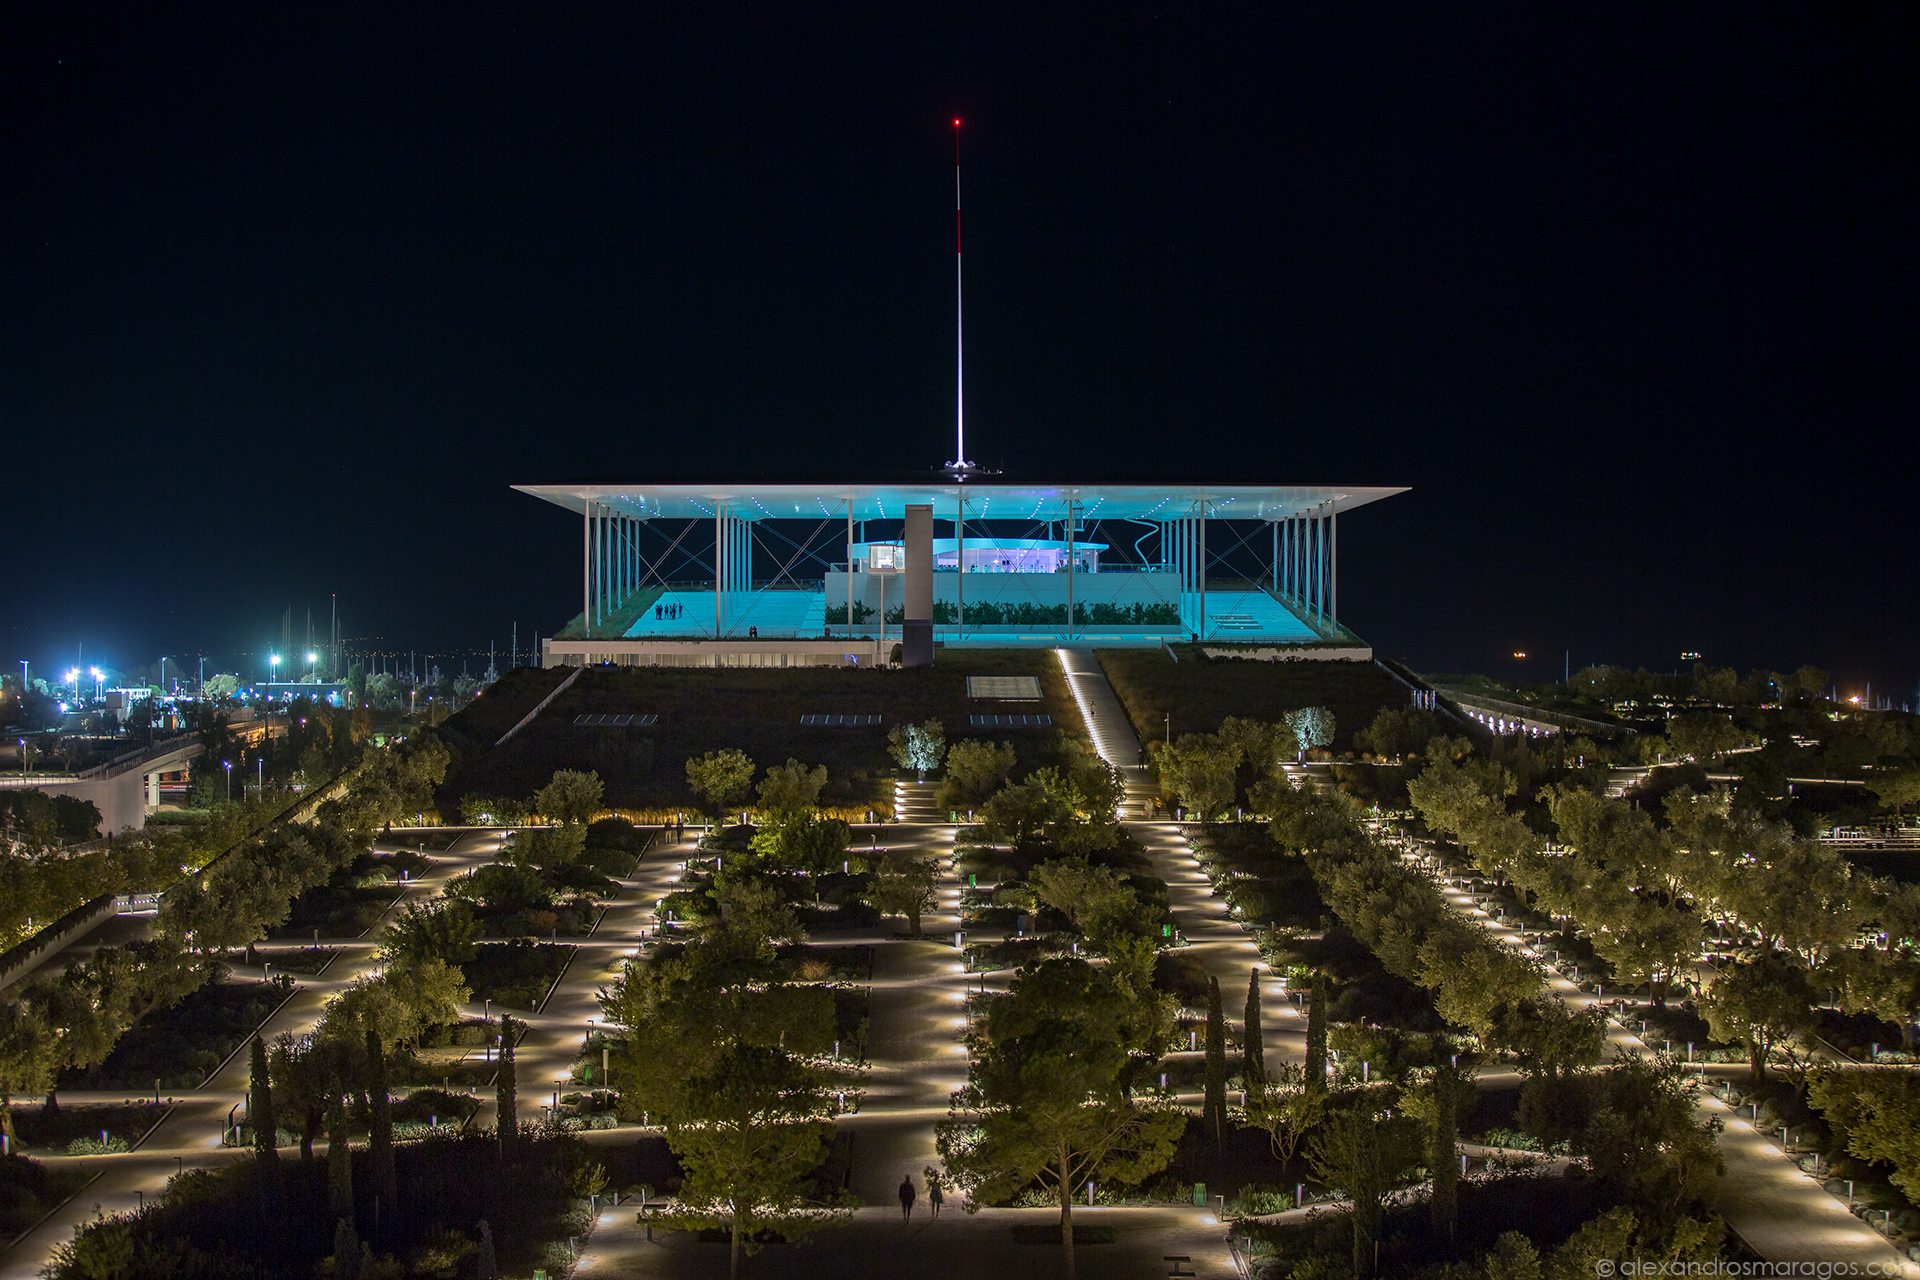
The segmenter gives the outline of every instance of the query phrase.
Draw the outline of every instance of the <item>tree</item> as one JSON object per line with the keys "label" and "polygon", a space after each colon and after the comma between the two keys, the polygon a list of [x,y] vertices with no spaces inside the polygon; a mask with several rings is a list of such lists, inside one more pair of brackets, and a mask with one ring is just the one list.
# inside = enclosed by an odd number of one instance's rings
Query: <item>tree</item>
{"label": "tree", "polygon": [[514,1034],[512,1018],[503,1014],[500,1021],[500,1038],[496,1084],[496,1131],[502,1165],[512,1164],[518,1152],[519,1126],[517,1110],[517,1078],[514,1055]]}
{"label": "tree", "polygon": [[1457,1208],[1457,1188],[1460,1177],[1458,1146],[1460,1115],[1473,1103],[1475,1092],[1472,1074],[1459,1068],[1455,1058],[1437,1064],[1418,1089],[1403,1099],[1406,1111],[1425,1126],[1425,1161],[1430,1180],[1430,1217],[1435,1229],[1443,1229],[1453,1238]]}
{"label": "tree", "polygon": [[703,811],[717,822],[724,820],[749,793],[756,766],[751,757],[736,749],[724,749],[686,760],[685,772],[689,787],[704,803]]}
{"label": "tree", "polygon": [[764,827],[756,832],[750,843],[754,850],[767,858],[776,866],[804,870],[816,876],[828,873],[844,860],[844,855],[851,838],[851,827],[842,819],[820,816],[812,811],[802,810],[788,817],[777,825]]}
{"label": "tree", "polygon": [[[1916,1014],[1920,1012],[1920,960],[1911,948],[1866,946],[1842,952],[1830,960],[1824,974],[1838,985],[1842,1006],[1850,1012],[1867,1011],[1899,1027],[1904,1047],[1910,1051],[1914,1046]],[[1910,925],[1888,930],[1901,936],[1912,936]]]}
{"label": "tree", "polygon": [[1301,1064],[1280,1063],[1260,1098],[1249,1102],[1248,1122],[1268,1133],[1273,1154],[1283,1166],[1291,1160],[1300,1143],[1325,1117],[1330,1096],[1322,1081],[1317,1085]]}
{"label": "tree", "polygon": [[1007,742],[992,743],[976,739],[963,739],[953,743],[946,754],[945,777],[939,799],[940,808],[951,812],[976,808],[985,804],[1008,780],[1016,763],[1016,755],[1012,744]]}
{"label": "tree", "polygon": [[1266,1079],[1259,979],[1259,970],[1256,966],[1251,972],[1244,1016],[1242,1079],[1245,1083],[1249,1108],[1257,1105],[1264,1095]]}
{"label": "tree", "polygon": [[732,1271],[737,1276],[742,1252],[756,1249],[755,1234],[766,1225],[792,1240],[842,1217],[845,1197],[816,1202],[807,1178],[821,1157],[836,1105],[832,1091],[842,1075],[825,1061],[835,1024],[832,994],[820,986],[792,983],[767,937],[725,918],[678,956],[658,964],[630,963],[603,1002],[608,1018],[630,1033],[614,1068],[623,1110],[646,1113],[666,1130],[668,1144],[687,1170],[678,1220],[690,1224],[730,1226]]}
{"label": "tree", "polygon": [[811,768],[791,757],[784,765],[771,767],[766,772],[758,789],[759,809],[776,824],[783,824],[795,820],[815,808],[829,777],[824,766]]}
{"label": "tree", "polygon": [[722,873],[717,879],[714,893],[719,911],[701,929],[702,939],[726,939],[729,944],[759,954],[775,945],[800,941],[806,935],[793,908],[775,885],[765,880]]}
{"label": "tree", "polygon": [[522,828],[512,833],[510,842],[502,855],[514,865],[532,868],[565,868],[577,862],[585,850],[586,827],[578,822],[554,826]]}
{"label": "tree", "polygon": [[457,966],[473,959],[480,930],[469,904],[460,898],[441,898],[425,904],[407,903],[382,936],[380,954],[382,961],[391,968],[411,969],[436,959]]}
{"label": "tree", "polygon": [[12,1144],[17,1141],[14,1125],[13,1101],[16,1094],[42,1094],[51,1085],[54,1073],[60,1064],[59,1044],[46,1020],[43,999],[30,989],[13,1000],[0,1005],[0,1130]]}
{"label": "tree", "polygon": [[1425,941],[1419,952],[1418,982],[1433,992],[1436,1011],[1448,1022],[1484,1038],[1492,1034],[1496,1009],[1529,999],[1540,991],[1544,978],[1539,964],[1519,952],[1498,946],[1480,934],[1470,935],[1490,945],[1460,945],[1462,933],[1443,929]]}
{"label": "tree", "polygon": [[1126,881],[1110,868],[1093,866],[1083,857],[1054,859],[1037,865],[1029,876],[1035,896],[1047,905],[1063,913],[1097,950],[1106,951],[1115,937],[1131,932],[1141,932],[1146,925],[1138,898]]}
{"label": "tree", "polygon": [[909,724],[897,725],[889,732],[889,749],[900,768],[915,770],[920,781],[924,781],[927,770],[939,768],[946,754],[946,742],[943,725],[937,718],[931,718],[918,725]]}
{"label": "tree", "polygon": [[536,793],[534,810],[551,821],[571,825],[584,825],[602,809],[603,785],[598,773],[569,770],[559,770],[554,773],[549,782]]}
{"label": "tree", "polygon": [[1719,1122],[1699,1119],[1696,1106],[1697,1081],[1686,1074],[1684,1064],[1629,1054],[1584,1080],[1592,1108],[1572,1143],[1574,1154],[1585,1156],[1595,1179],[1618,1198],[1668,1221],[1688,1205],[1708,1202],[1724,1167],[1714,1138]]}
{"label": "tree", "polygon": [[1205,1078],[1202,1121],[1204,1129],[1211,1134],[1217,1145],[1223,1141],[1225,1124],[1226,1086],[1225,1033],[1221,993],[1217,978],[1210,975],[1208,979],[1207,1010],[1204,1039]]}
{"label": "tree", "polygon": [[1599,1005],[1592,1005],[1575,1014],[1564,1003],[1549,996],[1537,996],[1526,1000],[1494,1007],[1487,1040],[1491,1046],[1513,1053],[1526,1074],[1557,1079],[1598,1060],[1605,1045],[1605,1012]]}
{"label": "tree", "polygon": [[1839,1070],[1830,1067],[1814,1075],[1808,1099],[1843,1134],[1850,1154],[1862,1160],[1891,1163],[1895,1168],[1890,1180],[1911,1199],[1920,1199],[1920,1078],[1904,1072]]}
{"label": "tree", "polygon": [[1019,847],[1032,845],[1063,829],[1074,821],[1073,809],[1065,797],[1040,779],[1031,778],[1023,782],[1004,787],[986,804],[982,817],[989,838]]}
{"label": "tree", "polygon": [[1772,949],[1736,965],[1715,979],[1702,1001],[1713,1037],[1722,1041],[1744,1041],[1748,1047],[1750,1068],[1755,1082],[1764,1081],[1766,1059],[1774,1043],[1809,1032],[1814,1024],[1813,1006],[1817,997],[1804,969]]}
{"label": "tree", "polygon": [[1089,1180],[1104,1177],[1136,1182],[1162,1169],[1171,1158],[1185,1119],[1175,1110],[1141,1107],[1121,1084],[1129,1053],[1121,1031],[1129,995],[1106,975],[1081,959],[1051,959],[1022,972],[1007,995],[990,1002],[984,1029],[970,1040],[974,1070],[939,1129],[937,1143],[949,1174],[970,1196],[969,1208],[1012,1196],[1037,1178],[1058,1196],[1066,1276],[1076,1274],[1071,1215],[1073,1193]]}
{"label": "tree", "polygon": [[1357,1276],[1371,1276],[1374,1264],[1374,1242],[1378,1237],[1386,1194],[1403,1185],[1422,1156],[1419,1127],[1409,1115],[1389,1110],[1387,1097],[1370,1091],[1323,1123],[1308,1144],[1308,1159],[1317,1180],[1344,1193],[1352,1203],[1352,1272]]}
{"label": "tree", "polygon": [[239,682],[237,675],[231,674],[216,674],[206,679],[202,689],[203,698],[215,701],[232,697],[238,692]]}
{"label": "tree", "polygon": [[1727,714],[1701,711],[1683,713],[1672,717],[1668,726],[1668,736],[1677,753],[1704,764],[1743,744],[1744,736]]}
{"label": "tree", "polygon": [[328,1135],[329,1149],[327,1158],[329,1213],[337,1219],[343,1219],[351,1223],[354,1219],[354,1197],[351,1154],[346,1113],[341,1090],[342,1085],[337,1077],[327,1099]]}
{"label": "tree", "polygon": [[935,903],[939,869],[933,858],[916,859],[883,857],[874,865],[868,891],[869,902],[883,914],[898,914],[907,917],[910,937],[921,937],[921,917]]}
{"label": "tree", "polygon": [[370,1067],[367,1092],[369,1104],[369,1151],[379,1198],[375,1222],[376,1230],[381,1224],[381,1215],[398,1218],[400,1211],[393,1142],[393,1121],[384,1049],[375,1030],[367,1028],[365,1050]]}
{"label": "tree", "polygon": [[1920,768],[1903,767],[1884,771],[1876,770],[1867,780],[1866,786],[1884,806],[1890,808],[1897,814],[1903,814],[1906,808],[1920,803]]}
{"label": "tree", "polygon": [[1354,733],[1355,746],[1379,756],[1400,759],[1424,754],[1431,739],[1441,736],[1441,725],[1433,712],[1418,708],[1381,708],[1371,725]]}
{"label": "tree", "polygon": [[1308,706],[1287,712],[1284,720],[1293,731],[1302,757],[1307,751],[1332,745],[1335,733],[1335,720],[1331,712],[1324,707]]}
{"label": "tree", "polygon": [[1240,750],[1211,735],[1184,735],[1171,746],[1163,746],[1152,755],[1163,788],[1189,809],[1202,822],[1212,822],[1235,798],[1236,772],[1241,756]]}
{"label": "tree", "polygon": [[274,1105],[267,1050],[264,1041],[257,1033],[251,1042],[248,1121],[253,1131],[256,1157],[265,1175],[271,1180],[278,1181],[277,1116]]}
{"label": "tree", "polygon": [[1305,1058],[1305,1084],[1308,1089],[1321,1090],[1326,1088],[1328,1018],[1326,981],[1324,973],[1314,971],[1309,993]]}

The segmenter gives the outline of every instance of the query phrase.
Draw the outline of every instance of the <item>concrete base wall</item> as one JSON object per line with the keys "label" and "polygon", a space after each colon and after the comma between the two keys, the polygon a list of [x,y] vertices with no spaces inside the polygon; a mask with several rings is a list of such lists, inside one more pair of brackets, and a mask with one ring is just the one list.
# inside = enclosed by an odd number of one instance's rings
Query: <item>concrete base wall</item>
{"label": "concrete base wall", "polygon": [[838,639],[754,639],[731,641],[665,640],[543,640],[542,649],[543,666],[552,667],[609,664],[624,666],[719,667],[886,666],[893,641],[855,637]]}
{"label": "concrete base wall", "polygon": [[142,830],[148,812],[145,780],[140,772],[132,771],[116,777],[104,779],[47,778],[30,775],[23,779],[0,776],[0,789],[12,790],[29,789],[38,790],[50,795],[63,795],[94,803],[101,816],[100,830],[103,835],[116,834],[126,829]]}

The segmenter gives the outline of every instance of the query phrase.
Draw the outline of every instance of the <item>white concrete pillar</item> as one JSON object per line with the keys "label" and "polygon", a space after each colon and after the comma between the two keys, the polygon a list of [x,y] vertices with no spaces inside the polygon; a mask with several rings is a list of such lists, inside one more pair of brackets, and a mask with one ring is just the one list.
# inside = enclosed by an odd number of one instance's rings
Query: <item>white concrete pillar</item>
{"label": "white concrete pillar", "polygon": [[933,665],[932,599],[933,595],[932,504],[906,505],[903,535],[905,558],[903,644],[903,664],[910,667]]}

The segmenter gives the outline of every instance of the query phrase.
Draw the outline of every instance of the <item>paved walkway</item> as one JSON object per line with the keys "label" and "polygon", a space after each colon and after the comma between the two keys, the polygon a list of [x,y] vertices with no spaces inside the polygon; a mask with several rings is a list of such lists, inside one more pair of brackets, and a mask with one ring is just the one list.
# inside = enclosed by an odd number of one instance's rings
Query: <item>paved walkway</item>
{"label": "paved walkway", "polygon": [[[1920,1264],[1901,1255],[1886,1239],[1855,1216],[1842,1201],[1825,1191],[1822,1182],[1801,1171],[1768,1135],[1762,1135],[1711,1095],[1703,1092],[1696,1108],[1702,1116],[1719,1118],[1726,1125],[1717,1142],[1727,1168],[1719,1183],[1715,1206],[1736,1235],[1768,1262],[1858,1265],[1857,1274],[1895,1275],[1920,1279]],[[1516,929],[1491,919],[1468,891],[1442,879],[1441,887],[1453,908],[1489,929],[1501,942],[1544,960]],[[1550,969],[1548,986],[1555,997],[1582,1009],[1602,999]],[[1622,1051],[1651,1052],[1649,1046],[1622,1025],[1609,1022],[1607,1052],[1611,1058]],[[1730,1065],[1714,1073],[1744,1079],[1745,1068]],[[1879,1269],[1871,1273],[1864,1270],[1869,1263]]]}
{"label": "paved walkway", "polygon": [[[57,1245],[71,1239],[74,1227],[92,1218],[96,1207],[108,1214],[137,1208],[142,1198],[162,1192],[169,1177],[189,1165],[206,1168],[244,1155],[222,1145],[228,1118],[245,1100],[250,1062],[244,1044],[198,1089],[174,1093],[175,1109],[129,1154],[77,1157],[32,1154],[51,1168],[82,1168],[98,1178],[0,1257],[0,1280],[32,1280]],[[365,938],[320,940],[339,952],[321,978],[296,975],[296,992],[268,1020],[262,1031],[270,1041],[285,1030],[299,1036],[313,1029],[327,1000],[357,979],[375,972],[379,936],[394,913],[392,908]],[[450,852],[432,855],[433,868],[425,877],[407,883],[398,901],[422,900],[440,892],[451,879],[492,856],[500,844],[499,834],[482,832],[461,837]],[[68,964],[108,941],[123,941],[132,934],[122,922],[112,932],[98,931],[62,954]],[[145,1095],[86,1091],[61,1091],[63,1105],[137,1101]],[[257,947],[266,965],[276,951],[297,951],[311,944],[306,939]],[[234,980],[265,979],[263,966],[234,965]]]}

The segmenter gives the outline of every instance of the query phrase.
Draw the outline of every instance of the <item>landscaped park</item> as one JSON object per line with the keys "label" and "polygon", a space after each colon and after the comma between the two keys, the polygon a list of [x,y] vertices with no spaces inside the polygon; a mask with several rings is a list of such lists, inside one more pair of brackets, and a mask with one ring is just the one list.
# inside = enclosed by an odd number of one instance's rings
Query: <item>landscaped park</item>
{"label": "landscaped park", "polygon": [[[514,671],[446,723],[393,735],[169,882],[154,915],[114,917],[8,988],[0,1013],[6,1275],[68,1278],[981,1275],[1570,1277],[1622,1262],[1873,1262],[1899,1275],[1920,1222],[1920,1092],[1911,1037],[1920,1009],[1920,893],[1909,863],[1812,834],[1839,807],[1898,829],[1915,742],[1904,716],[1841,714],[1809,687],[1739,693],[1715,672],[1673,689],[1658,721],[1599,696],[1573,708],[1590,732],[1498,738],[1403,674],[1367,662],[1255,662],[1178,647],[1088,654],[951,649],[914,671],[587,668]],[[1822,786],[1773,787],[1776,767]]]}

